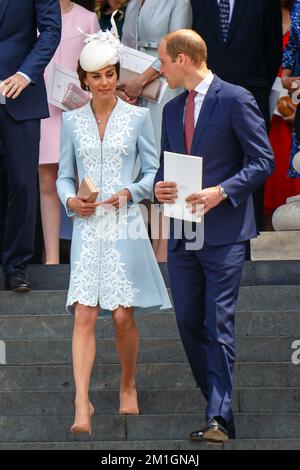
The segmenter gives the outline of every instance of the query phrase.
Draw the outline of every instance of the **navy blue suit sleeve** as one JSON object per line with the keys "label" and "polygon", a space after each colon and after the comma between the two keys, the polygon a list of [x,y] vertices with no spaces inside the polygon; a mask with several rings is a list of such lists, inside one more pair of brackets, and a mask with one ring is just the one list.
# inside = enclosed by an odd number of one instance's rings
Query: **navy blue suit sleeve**
{"label": "navy blue suit sleeve", "polygon": [[[164,108],[162,119],[162,127],[161,146],[160,165],[155,177],[154,182],[154,187],[158,182],[163,181],[164,181],[164,152],[167,151],[171,151],[171,150],[168,138],[166,126],[166,108]],[[158,202],[154,195],[154,199],[157,204]]]}
{"label": "navy blue suit sleeve", "polygon": [[263,183],[268,176],[272,174],[275,166],[273,153],[266,130],[265,123],[254,98],[250,93],[245,90],[239,91],[234,100],[232,114],[232,126],[243,150],[245,155],[244,166],[242,170],[232,177],[221,183],[234,207],[238,206]]}
{"label": "navy blue suit sleeve", "polygon": [[36,20],[36,24],[40,34],[34,46],[18,70],[28,76],[35,83],[43,73],[45,68],[48,64],[53,56],[60,42],[61,34],[61,14],[60,5],[58,0],[35,0]]}

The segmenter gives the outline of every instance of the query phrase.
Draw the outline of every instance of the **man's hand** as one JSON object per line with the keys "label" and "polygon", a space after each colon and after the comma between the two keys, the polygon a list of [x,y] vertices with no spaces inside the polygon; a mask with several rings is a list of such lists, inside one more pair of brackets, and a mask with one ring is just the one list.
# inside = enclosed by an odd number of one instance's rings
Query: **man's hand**
{"label": "man's hand", "polygon": [[161,203],[173,204],[175,203],[178,196],[178,191],[177,184],[172,182],[158,182],[155,186],[154,192],[155,194],[156,199]]}
{"label": "man's hand", "polygon": [[0,87],[0,93],[8,98],[16,99],[21,93],[29,84],[28,80],[24,77],[18,73],[17,73],[12,76],[1,82]]}
{"label": "man's hand", "polygon": [[73,211],[77,214],[82,217],[88,217],[94,214],[96,209],[100,204],[99,202],[91,203],[87,203],[88,196],[86,197],[72,197],[68,199],[67,204],[68,208],[72,211]]}
{"label": "man's hand", "polygon": [[129,190],[127,189],[123,189],[125,190],[120,191],[114,195],[110,198],[106,200],[101,203],[101,206],[112,206],[116,209],[119,209],[123,207],[127,202],[132,200],[132,196]]}
{"label": "man's hand", "polygon": [[219,186],[216,187],[208,188],[193,194],[186,199],[187,207],[190,208],[192,213],[195,213],[200,211],[200,215],[204,215],[210,211],[213,208],[220,204],[224,199],[219,192]]}

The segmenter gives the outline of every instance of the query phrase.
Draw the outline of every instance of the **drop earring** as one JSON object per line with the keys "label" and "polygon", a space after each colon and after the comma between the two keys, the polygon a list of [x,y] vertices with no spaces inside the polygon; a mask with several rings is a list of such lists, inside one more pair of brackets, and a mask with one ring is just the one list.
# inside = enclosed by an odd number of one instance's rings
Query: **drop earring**
{"label": "drop earring", "polygon": [[86,91],[90,91],[89,87],[90,86],[86,85]]}

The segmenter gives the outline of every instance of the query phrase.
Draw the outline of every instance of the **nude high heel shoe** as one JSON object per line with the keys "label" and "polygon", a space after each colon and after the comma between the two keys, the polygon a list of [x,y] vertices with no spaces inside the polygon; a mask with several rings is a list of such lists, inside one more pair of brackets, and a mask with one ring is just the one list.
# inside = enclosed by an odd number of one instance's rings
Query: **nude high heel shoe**
{"label": "nude high heel shoe", "polygon": [[120,403],[119,414],[122,415],[139,415],[139,410],[137,398],[137,393],[135,389],[130,392],[120,392]]}
{"label": "nude high heel shoe", "polygon": [[92,431],[92,418],[94,414],[95,410],[92,404],[89,401],[89,414],[86,421],[82,421],[78,423],[76,423],[76,415],[75,417],[75,421],[71,428],[71,432],[74,433],[88,433],[91,437]]}

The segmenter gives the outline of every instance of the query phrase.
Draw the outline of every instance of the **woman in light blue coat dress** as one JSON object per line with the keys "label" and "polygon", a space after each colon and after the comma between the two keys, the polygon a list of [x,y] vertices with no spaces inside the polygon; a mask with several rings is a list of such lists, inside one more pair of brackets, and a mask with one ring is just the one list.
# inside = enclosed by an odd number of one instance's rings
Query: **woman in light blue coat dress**
{"label": "woman in light blue coat dress", "polygon": [[[171,308],[170,300],[150,243],[138,203],[145,198],[151,198],[154,178],[158,167],[158,158],[149,111],[128,104],[115,96],[119,67],[119,49],[113,34],[99,33],[99,39],[92,39],[82,51],[78,70],[83,89],[89,87],[93,100],[82,108],[63,115],[61,153],[57,186],[59,195],[69,216],[75,216],[72,242],[70,283],[67,302],[67,310],[75,315],[73,342],[73,361],[76,390],[76,414],[72,432],[91,432],[92,405],[89,401],[89,384],[95,357],[95,326],[98,314],[98,308],[111,310],[116,333],[117,348],[122,369],[120,385],[120,414],[139,414],[135,382],[135,372],[139,341],[139,335],[134,320],[134,307],[146,307],[157,306],[162,309]],[[80,183],[84,176],[89,176],[99,189],[99,197],[95,203],[88,203],[85,198],[77,198],[76,193],[76,172]],[[140,182],[134,183],[133,174],[137,157],[141,160],[142,176]]]}

